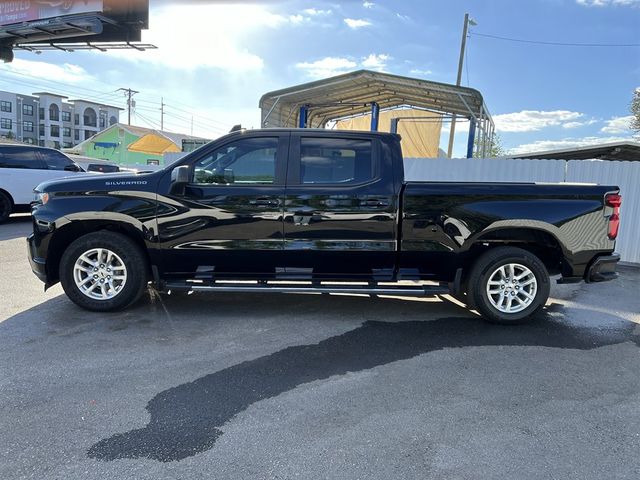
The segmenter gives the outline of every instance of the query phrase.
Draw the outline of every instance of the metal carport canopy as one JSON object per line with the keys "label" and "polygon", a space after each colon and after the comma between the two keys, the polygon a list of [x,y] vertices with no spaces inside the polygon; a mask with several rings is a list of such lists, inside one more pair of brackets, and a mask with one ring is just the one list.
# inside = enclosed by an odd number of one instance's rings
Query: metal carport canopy
{"label": "metal carport canopy", "polygon": [[474,89],[436,82],[365,70],[360,70],[333,77],[303,84],[267,93],[263,95],[260,101],[262,127],[295,127],[300,125],[300,107],[307,106],[307,127],[324,127],[328,121],[349,116],[371,112],[371,105],[374,101],[381,109],[404,106],[411,106],[473,119],[477,122],[487,120],[492,123],[481,93]]}

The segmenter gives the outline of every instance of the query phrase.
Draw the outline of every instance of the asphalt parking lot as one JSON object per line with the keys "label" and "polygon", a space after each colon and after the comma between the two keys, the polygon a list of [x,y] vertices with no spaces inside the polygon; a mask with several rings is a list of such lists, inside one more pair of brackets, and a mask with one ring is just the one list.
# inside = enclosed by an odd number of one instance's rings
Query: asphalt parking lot
{"label": "asphalt parking lot", "polygon": [[133,309],[117,314],[90,314],[70,304],[58,286],[45,293],[27,264],[24,238],[30,229],[29,217],[15,217],[0,230],[0,479],[145,479],[242,478],[599,479],[640,478],[640,269],[622,268],[619,282],[597,285],[555,286],[546,312],[532,325],[515,327],[489,326],[447,298],[422,300],[313,295],[195,294],[188,297],[149,297]]}

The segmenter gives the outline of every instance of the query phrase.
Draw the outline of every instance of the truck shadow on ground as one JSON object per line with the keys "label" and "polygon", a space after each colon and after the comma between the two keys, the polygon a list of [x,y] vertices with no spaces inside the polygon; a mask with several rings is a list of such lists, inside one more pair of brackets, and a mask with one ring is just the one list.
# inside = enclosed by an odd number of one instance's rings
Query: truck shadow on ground
{"label": "truck shadow on ground", "polygon": [[537,346],[564,349],[588,350],[629,341],[640,347],[640,337],[633,332],[637,324],[630,322],[617,322],[611,329],[595,330],[573,326],[548,314],[548,317],[528,325],[513,327],[490,325],[473,318],[442,318],[431,321],[403,321],[399,322],[367,321],[355,329],[313,344],[293,346],[210,374],[159,393],[146,405],[151,419],[145,427],[114,435],[91,446],[87,453],[89,457],[104,460],[147,458],[163,462],[179,461],[210,449],[224,432],[220,429],[234,417],[255,403],[287,392],[302,384],[352,372],[357,372],[442,349],[487,346]]}
{"label": "truck shadow on ground", "polygon": [[12,215],[10,218],[0,225],[0,241],[11,240],[17,238],[26,238],[32,231],[31,215],[26,214]]}

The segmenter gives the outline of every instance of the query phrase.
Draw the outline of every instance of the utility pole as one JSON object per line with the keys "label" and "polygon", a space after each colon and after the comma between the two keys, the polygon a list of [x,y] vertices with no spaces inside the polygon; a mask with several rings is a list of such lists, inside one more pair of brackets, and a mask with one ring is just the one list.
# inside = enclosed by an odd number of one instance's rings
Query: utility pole
{"label": "utility pole", "polygon": [[132,97],[136,94],[141,93],[138,91],[136,91],[129,88],[125,89],[126,88],[120,88],[116,91],[123,91],[127,97],[128,122],[128,125],[131,125],[131,113],[132,107],[134,107],[136,103],[132,101]]}
{"label": "utility pole", "polygon": [[[472,19],[470,19],[469,14],[465,13],[459,60],[456,84],[456,86],[459,86],[461,82],[464,58],[468,29],[469,24],[473,26],[477,23]],[[452,157],[456,123],[456,114],[452,115],[447,155],[449,159]]]}
{"label": "utility pole", "polygon": [[161,131],[164,131],[164,109],[165,103],[164,105],[163,97],[161,97],[161,109],[160,107],[161,113]]}
{"label": "utility pole", "polygon": [[191,136],[193,136],[194,120],[193,114],[191,117]]}

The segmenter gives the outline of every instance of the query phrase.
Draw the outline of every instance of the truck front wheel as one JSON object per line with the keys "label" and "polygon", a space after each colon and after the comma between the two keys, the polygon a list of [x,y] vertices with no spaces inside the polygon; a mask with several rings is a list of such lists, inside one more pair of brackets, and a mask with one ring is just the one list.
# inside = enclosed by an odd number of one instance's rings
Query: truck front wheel
{"label": "truck front wheel", "polygon": [[474,265],[468,278],[468,290],[469,302],[473,308],[477,309],[484,319],[492,323],[509,324],[523,323],[532,319],[535,314],[543,308],[548,298],[550,289],[550,278],[545,266],[537,256],[523,249],[512,247],[498,247],[485,252]]}
{"label": "truck front wheel", "polygon": [[108,231],[101,231],[85,235],[72,242],[63,254],[60,264],[60,279],[66,295],[75,303],[81,307],[93,311],[113,311],[123,309],[136,301],[147,287],[147,262],[139,247],[130,239],[123,235]]}

